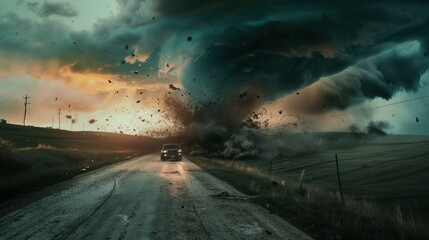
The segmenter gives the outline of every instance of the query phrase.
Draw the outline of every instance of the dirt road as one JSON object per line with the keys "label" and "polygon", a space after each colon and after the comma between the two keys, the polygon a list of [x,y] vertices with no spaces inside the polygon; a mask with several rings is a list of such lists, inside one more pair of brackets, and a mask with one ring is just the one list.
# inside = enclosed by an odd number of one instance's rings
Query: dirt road
{"label": "dirt road", "polygon": [[[37,200],[4,215],[0,216],[0,239],[311,239],[309,237],[278,217],[260,207],[249,202],[244,195],[220,180],[215,178],[187,160],[180,162],[159,162],[159,156],[153,154],[140,157],[88,173],[41,191]],[[226,190],[228,194],[220,194]]]}

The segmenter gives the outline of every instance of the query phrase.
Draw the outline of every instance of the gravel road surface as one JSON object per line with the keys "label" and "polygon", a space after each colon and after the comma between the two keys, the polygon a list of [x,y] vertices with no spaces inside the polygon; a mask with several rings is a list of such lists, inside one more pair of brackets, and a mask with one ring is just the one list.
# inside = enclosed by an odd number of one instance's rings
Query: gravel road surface
{"label": "gravel road surface", "polygon": [[84,174],[67,181],[28,195],[23,197],[19,202],[28,202],[15,210],[4,213],[0,216],[0,239],[197,239],[311,239],[311,238],[277,216],[269,213],[266,209],[251,203],[246,196],[224,182],[214,177],[186,159],[180,162],[160,162],[158,154],[150,154]]}

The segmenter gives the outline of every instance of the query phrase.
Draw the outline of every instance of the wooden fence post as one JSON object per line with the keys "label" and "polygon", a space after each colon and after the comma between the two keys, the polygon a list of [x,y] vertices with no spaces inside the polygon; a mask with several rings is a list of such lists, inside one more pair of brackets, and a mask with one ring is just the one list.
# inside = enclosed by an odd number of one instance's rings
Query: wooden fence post
{"label": "wooden fence post", "polygon": [[272,166],[273,160],[273,154],[272,152],[271,159],[269,169],[269,175],[271,175]]}
{"label": "wooden fence post", "polygon": [[337,174],[339,186],[341,197],[342,204],[344,204],[344,201],[342,187],[340,177],[339,169],[338,160],[337,153],[335,153],[336,164]]}
{"label": "wooden fence post", "polygon": [[305,169],[303,169],[301,174],[300,181],[300,185],[299,183],[300,187],[298,188],[300,188],[300,192],[302,192],[303,179],[305,171]]}

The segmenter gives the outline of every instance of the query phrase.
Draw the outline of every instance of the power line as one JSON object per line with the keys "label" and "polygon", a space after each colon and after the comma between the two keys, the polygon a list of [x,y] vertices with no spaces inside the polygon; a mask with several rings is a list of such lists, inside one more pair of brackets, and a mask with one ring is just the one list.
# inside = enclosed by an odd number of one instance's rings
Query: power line
{"label": "power line", "polygon": [[403,103],[408,102],[419,100],[426,98],[429,98],[429,95],[424,95],[426,96],[423,96],[416,98],[405,100],[393,103],[386,104],[368,108],[355,111],[338,114],[333,115],[319,118],[314,120],[319,120],[323,119],[332,118],[338,117],[351,114],[362,112],[364,111],[376,109],[386,107]]}

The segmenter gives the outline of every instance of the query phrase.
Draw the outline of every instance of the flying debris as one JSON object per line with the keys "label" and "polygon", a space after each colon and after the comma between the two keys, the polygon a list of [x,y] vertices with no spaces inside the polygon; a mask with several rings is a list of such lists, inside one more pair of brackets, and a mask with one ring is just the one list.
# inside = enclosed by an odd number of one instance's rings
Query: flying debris
{"label": "flying debris", "polygon": [[90,125],[91,124],[93,124],[97,121],[94,119],[93,119],[89,120]]}
{"label": "flying debris", "polygon": [[138,71],[136,70],[133,72],[136,74],[138,74]]}
{"label": "flying debris", "polygon": [[296,91],[296,95],[299,95],[301,93],[297,92]]}
{"label": "flying debris", "polygon": [[176,88],[173,84],[169,84],[169,89],[180,91],[181,89],[177,87]]}
{"label": "flying debris", "polygon": [[68,119],[72,119],[72,116],[70,115],[66,115],[67,120]]}
{"label": "flying debris", "polygon": [[416,122],[419,122],[419,118],[417,116],[416,118]]}
{"label": "flying debris", "polygon": [[110,80],[108,80],[108,83],[112,83],[112,81]]}
{"label": "flying debris", "polygon": [[279,114],[282,114],[283,112],[283,110],[281,110],[280,109]]}
{"label": "flying debris", "polygon": [[125,48],[126,51],[129,47],[129,45],[127,43],[124,48]]}
{"label": "flying debris", "polygon": [[142,101],[138,100],[137,99],[136,103],[140,103]]}
{"label": "flying debris", "polygon": [[192,41],[192,36],[188,36],[187,39],[187,41],[190,41],[188,42]]}
{"label": "flying debris", "polygon": [[72,124],[75,124],[77,120],[76,119],[72,119]]}
{"label": "flying debris", "polygon": [[56,101],[59,99],[56,97],[55,100]]}
{"label": "flying debris", "polygon": [[242,98],[246,96],[247,95],[247,91],[244,92],[240,94],[239,93],[239,98]]}
{"label": "flying debris", "polygon": [[121,63],[124,64],[127,62],[124,60],[122,60]]}
{"label": "flying debris", "polygon": [[71,104],[70,105],[69,103],[68,108],[71,108]]}

